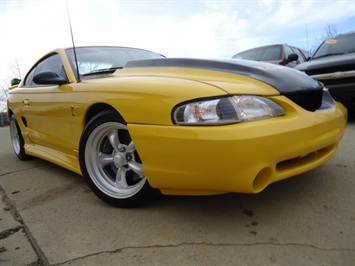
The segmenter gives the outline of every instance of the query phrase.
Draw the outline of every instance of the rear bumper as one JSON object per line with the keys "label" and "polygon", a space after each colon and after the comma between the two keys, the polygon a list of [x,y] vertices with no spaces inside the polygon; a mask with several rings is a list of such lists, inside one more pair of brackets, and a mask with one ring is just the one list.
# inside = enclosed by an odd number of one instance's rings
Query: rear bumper
{"label": "rear bumper", "polygon": [[319,112],[309,112],[299,107],[284,97],[278,97],[277,101],[286,109],[286,116],[251,122],[221,126],[208,127],[132,125],[128,125],[132,137],[142,161],[147,178],[151,186],[159,189],[166,194],[179,194],[192,195],[217,194],[231,192],[256,193],[261,191],[271,183],[306,172],[324,163],[332,157],[336,152],[338,144],[346,127],[347,111],[339,102],[335,108]]}

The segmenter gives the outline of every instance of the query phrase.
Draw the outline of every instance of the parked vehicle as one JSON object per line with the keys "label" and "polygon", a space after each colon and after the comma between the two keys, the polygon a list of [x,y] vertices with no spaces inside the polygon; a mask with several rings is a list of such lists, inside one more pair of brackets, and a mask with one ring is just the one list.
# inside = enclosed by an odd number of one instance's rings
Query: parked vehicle
{"label": "parked vehicle", "polygon": [[310,60],[297,66],[296,69],[303,71],[315,79],[323,83],[329,90],[334,99],[343,103],[347,108],[353,112],[355,111],[355,32],[342,34],[324,41],[318,48]]}
{"label": "parked vehicle", "polygon": [[310,54],[299,48],[285,44],[276,44],[272,45],[269,45],[255,48],[238,53],[233,56],[232,59],[244,59],[248,60],[261,61],[290,67],[294,67],[297,65],[306,61]]}
{"label": "parked vehicle", "polygon": [[346,126],[347,115],[346,110],[341,104],[335,102],[321,84],[300,71],[285,67],[247,60],[209,60],[176,58],[170,59],[150,51],[132,48],[95,46],[75,48],[57,49],[42,57],[33,67],[17,87],[10,90],[8,100],[8,111],[12,146],[18,158],[24,160],[34,156],[50,161],[84,176],[89,186],[97,196],[106,202],[121,207],[132,207],[148,202],[159,194],[192,195],[208,195],[232,192],[258,193],[272,183],[310,170],[326,162],[335,154]]}
{"label": "parked vehicle", "polygon": [[262,61],[270,63],[282,65],[290,67],[294,67],[299,64],[306,61],[310,54],[299,48],[294,47],[287,44],[274,44],[276,45],[271,45],[254,48],[249,50],[243,51],[234,55],[231,59],[242,59],[258,61]]}

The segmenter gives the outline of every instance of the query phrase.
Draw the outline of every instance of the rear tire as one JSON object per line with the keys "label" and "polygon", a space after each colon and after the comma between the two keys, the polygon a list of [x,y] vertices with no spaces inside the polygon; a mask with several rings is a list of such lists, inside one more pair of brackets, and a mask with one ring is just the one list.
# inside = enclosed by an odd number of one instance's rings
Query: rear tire
{"label": "rear tire", "polygon": [[80,141],[79,152],[79,160],[82,173],[92,191],[102,200],[112,205],[120,207],[136,207],[148,202],[153,199],[159,194],[159,190],[151,188],[145,176],[142,163],[132,140],[129,134],[127,127],[120,117],[115,111],[110,110],[101,112],[92,118],[86,126]]}
{"label": "rear tire", "polygon": [[24,161],[29,159],[30,157],[25,152],[24,143],[25,145],[24,140],[22,136],[20,128],[16,119],[14,115],[12,115],[10,121],[10,133],[12,146],[14,151],[16,155],[19,159]]}

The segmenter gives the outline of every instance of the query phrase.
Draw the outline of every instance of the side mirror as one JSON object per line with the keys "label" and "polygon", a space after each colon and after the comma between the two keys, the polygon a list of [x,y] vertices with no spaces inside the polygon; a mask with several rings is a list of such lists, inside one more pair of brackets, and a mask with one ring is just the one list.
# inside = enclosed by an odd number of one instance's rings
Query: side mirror
{"label": "side mirror", "polygon": [[62,85],[68,83],[68,80],[58,76],[55,72],[43,72],[38,74],[33,77],[33,82],[37,84],[43,85],[48,84],[53,84]]}
{"label": "side mirror", "polygon": [[289,55],[287,59],[287,63],[291,62],[299,60],[298,59],[298,55],[294,53],[293,53]]}
{"label": "side mirror", "polygon": [[18,85],[21,81],[21,79],[15,78],[11,80],[11,86]]}

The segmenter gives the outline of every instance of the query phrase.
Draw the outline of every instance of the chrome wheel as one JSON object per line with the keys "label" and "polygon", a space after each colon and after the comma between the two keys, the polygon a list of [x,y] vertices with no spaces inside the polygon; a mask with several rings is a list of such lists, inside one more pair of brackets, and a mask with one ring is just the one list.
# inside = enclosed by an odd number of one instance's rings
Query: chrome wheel
{"label": "chrome wheel", "polygon": [[135,207],[143,204],[155,198],[160,192],[150,186],[146,178],[142,162],[130,135],[127,127],[118,113],[112,110],[108,110],[100,112],[90,120],[85,128],[79,144],[79,160],[82,173],[93,192],[101,199],[110,204],[121,207]]}
{"label": "chrome wheel", "polygon": [[126,125],[115,122],[108,122],[99,126],[92,131],[86,145],[85,160],[87,169],[95,185],[107,195],[116,198],[127,198],[139,192],[143,186],[146,180],[144,174],[143,167],[140,161],[133,142],[130,137]]}
{"label": "chrome wheel", "polygon": [[20,137],[19,132],[16,123],[17,122],[13,119],[11,119],[10,126],[10,133],[12,145],[15,153],[17,156],[20,152]]}
{"label": "chrome wheel", "polygon": [[14,115],[11,116],[10,125],[10,131],[11,141],[13,148],[14,151],[17,157],[21,160],[27,160],[31,158],[31,157],[26,154],[24,146],[25,143],[21,133],[21,131],[17,121]]}

